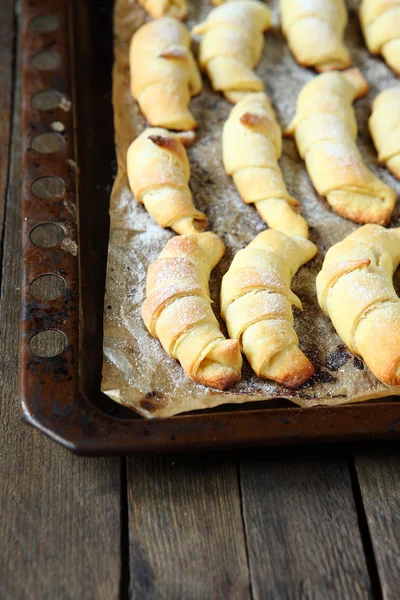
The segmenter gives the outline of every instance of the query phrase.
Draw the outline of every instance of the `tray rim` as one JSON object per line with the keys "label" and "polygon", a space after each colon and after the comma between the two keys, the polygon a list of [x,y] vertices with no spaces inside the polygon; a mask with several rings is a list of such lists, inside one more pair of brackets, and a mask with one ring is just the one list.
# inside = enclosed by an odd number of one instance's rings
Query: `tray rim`
{"label": "tray rim", "polygon": [[[130,419],[123,419],[103,412],[81,391],[79,374],[80,276],[77,259],[63,256],[69,266],[68,274],[65,278],[71,293],[69,311],[66,321],[68,336],[68,355],[65,375],[53,376],[58,358],[48,359],[34,357],[29,349],[29,339],[33,333],[43,327],[64,330],[56,310],[61,310],[61,303],[32,302],[29,292],[32,255],[48,262],[45,272],[55,272],[50,253],[40,249],[33,249],[28,236],[33,225],[31,195],[27,185],[49,166],[45,161],[38,171],[27,152],[34,133],[28,132],[33,113],[25,107],[23,144],[24,148],[23,241],[24,251],[22,297],[20,387],[20,404],[23,420],[78,455],[117,455],[148,451],[161,451],[317,442],[398,438],[400,434],[400,402],[393,400],[365,401],[360,403],[302,408],[295,406],[287,408],[252,408],[229,410],[229,404],[222,405],[210,412],[180,414],[166,418],[146,419],[140,416]],[[32,36],[26,27],[29,21],[40,14],[51,12],[61,17],[63,39],[59,44],[59,51],[65,58],[70,43],[71,13],[72,2],[64,0],[55,3],[50,0],[23,0],[21,15],[24,41],[28,38],[29,44],[24,43],[24,97],[31,86],[29,60]],[[74,114],[73,110],[69,122],[71,132],[67,150],[72,161],[76,156]],[[76,179],[72,172],[67,174],[72,197],[77,198],[75,191]],[[70,73],[58,73],[66,78],[66,86],[72,77],[73,67],[71,56]],[[45,208],[36,224],[47,220]],[[53,377],[45,377],[52,365]],[[49,219],[54,220],[54,211],[47,214]]]}

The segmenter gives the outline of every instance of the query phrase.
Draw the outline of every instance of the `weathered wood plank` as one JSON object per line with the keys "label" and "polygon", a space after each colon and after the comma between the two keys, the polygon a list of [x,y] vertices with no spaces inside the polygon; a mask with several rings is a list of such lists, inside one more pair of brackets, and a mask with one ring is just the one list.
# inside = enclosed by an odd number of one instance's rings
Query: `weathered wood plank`
{"label": "weathered wood plank", "polygon": [[19,344],[18,340],[21,264],[21,134],[20,125],[21,95],[21,78],[19,69],[15,108],[13,154],[10,181],[12,185],[8,187],[4,249],[3,287],[0,308],[0,562],[0,598],[21,600],[88,599],[114,600],[119,597],[121,563],[120,558],[120,459],[104,460],[78,459],[23,424],[19,416],[17,388]]}
{"label": "weathered wood plank", "polygon": [[11,101],[13,65],[14,13],[14,0],[5,0],[1,3],[0,10],[0,119],[0,264],[2,259],[2,247],[3,229],[5,206],[5,194],[8,176],[11,124]]}
{"label": "weathered wood plank", "polygon": [[357,475],[370,534],[384,600],[395,600],[399,599],[400,581],[400,450],[397,444],[388,443],[357,449],[355,453],[355,463]]}
{"label": "weathered wood plank", "polygon": [[232,456],[208,454],[198,455],[185,455],[144,457],[128,459],[127,469],[130,542],[130,582],[131,598],[137,599],[186,598],[203,600],[224,598],[244,600],[250,596],[247,562],[236,465]]}
{"label": "weathered wood plank", "polygon": [[253,595],[254,599],[327,600],[354,600],[372,598],[372,593],[353,498],[350,475],[346,456],[337,447],[333,450],[317,448],[309,449],[271,450],[243,454],[240,471],[243,508]]}

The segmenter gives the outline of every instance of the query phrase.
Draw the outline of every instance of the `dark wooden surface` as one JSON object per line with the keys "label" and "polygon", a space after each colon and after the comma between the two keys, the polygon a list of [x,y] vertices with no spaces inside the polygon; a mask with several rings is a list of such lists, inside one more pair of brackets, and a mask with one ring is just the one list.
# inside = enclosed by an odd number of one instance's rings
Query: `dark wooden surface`
{"label": "dark wooden surface", "polygon": [[0,5],[0,234],[2,253],[0,311],[0,598],[65,600],[108,599],[263,599],[284,600],[377,599],[398,600],[400,584],[400,451],[397,443],[278,449],[113,459],[77,459],[21,422],[18,411],[17,379],[19,346],[18,335],[20,282],[21,135],[20,128],[21,93],[19,61],[14,49],[18,48],[18,15],[14,19],[13,0],[4,0]]}

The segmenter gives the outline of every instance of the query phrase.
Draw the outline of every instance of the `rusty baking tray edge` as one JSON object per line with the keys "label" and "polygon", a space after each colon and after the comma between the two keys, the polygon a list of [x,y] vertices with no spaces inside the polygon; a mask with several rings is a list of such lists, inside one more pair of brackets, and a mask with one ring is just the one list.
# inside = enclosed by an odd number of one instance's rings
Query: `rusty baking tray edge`
{"label": "rusty baking tray edge", "polygon": [[[299,408],[220,408],[216,411],[150,420],[137,417],[128,418],[125,410],[115,405],[100,393],[103,295],[108,227],[107,207],[111,174],[112,147],[111,82],[106,74],[112,70],[111,1],[75,3],[72,16],[72,1],[24,0],[22,6],[24,78],[24,142],[23,241],[24,247],[22,297],[20,398],[22,414],[25,421],[77,454],[88,455],[128,454],[140,451],[155,451],[328,441],[394,438],[400,434],[400,402],[384,401],[335,407]],[[62,223],[72,241],[77,237],[81,255],[70,254],[71,247],[39,248],[33,244],[30,235],[34,227],[45,222]],[[52,358],[34,356],[30,349],[31,338],[42,329],[56,329],[66,334],[68,342],[63,353]],[[50,303],[37,300],[29,294],[32,280],[45,273],[59,274],[66,282],[68,292]],[[32,138],[40,133],[52,131],[52,124],[58,120],[65,125],[62,148],[54,154],[38,156],[31,148]],[[72,99],[72,111],[58,107],[51,111],[34,111],[29,101],[33,94],[45,88],[54,88]],[[65,181],[66,191],[61,198],[38,201],[31,192],[32,180],[55,174]],[[32,57],[44,50],[59,52],[64,65],[50,71],[39,72],[31,65]],[[28,24],[38,15],[58,16],[60,26],[56,31],[38,34],[29,30]],[[78,219],[73,215],[77,194],[79,186]],[[78,154],[81,175],[78,181],[75,165]],[[76,119],[82,136],[76,137]],[[73,94],[73,83],[78,87],[78,93]],[[74,70],[74,57],[79,69]]]}

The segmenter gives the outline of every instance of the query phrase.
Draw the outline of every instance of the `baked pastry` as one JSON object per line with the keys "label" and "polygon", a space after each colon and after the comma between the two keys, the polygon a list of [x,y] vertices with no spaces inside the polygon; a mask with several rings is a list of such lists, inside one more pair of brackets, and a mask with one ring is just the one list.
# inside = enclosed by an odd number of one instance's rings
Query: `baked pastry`
{"label": "baked pastry", "polygon": [[381,54],[388,65],[392,69],[398,74],[400,74],[400,0],[362,0],[359,12],[361,24],[367,47],[372,54]]}
{"label": "baked pastry", "polygon": [[137,201],[144,205],[146,209],[162,228],[170,227],[179,234],[190,234],[204,230],[206,223],[206,216],[195,208],[193,204],[191,191],[188,184],[190,176],[190,168],[186,152],[180,135],[160,128],[148,128],[137,137],[130,146],[127,153],[127,172],[131,189]]}
{"label": "baked pastry", "polygon": [[268,230],[259,234],[247,247],[236,254],[228,271],[222,280],[221,293],[221,314],[226,322],[229,335],[240,341],[241,347],[251,366],[258,376],[273,380],[290,388],[296,388],[310,378],[314,371],[313,367],[298,346],[298,339],[293,326],[292,304],[301,309],[301,301],[290,289],[291,280],[301,265],[307,262],[316,254],[317,248],[313,243],[302,238],[293,238],[275,230]]}
{"label": "baked pastry", "polygon": [[138,102],[141,109],[150,125],[157,126],[178,130],[190,130],[196,128],[196,122],[189,109],[190,98],[202,91],[201,77],[190,49],[190,36],[185,26],[179,21],[170,17],[163,17],[146,24],[139,28],[132,38],[130,49],[130,70],[132,95]]}
{"label": "baked pastry", "polygon": [[188,11],[187,0],[139,0],[139,2],[150,16],[156,19],[164,16],[168,16],[183,20],[186,18]]}
{"label": "baked pastry", "polygon": [[146,326],[152,336],[158,339],[168,354],[179,361],[188,377],[200,384],[223,390],[239,381],[241,374],[242,358],[237,340],[225,339],[220,330],[218,322],[212,310],[208,284],[210,273],[224,254],[224,244],[217,235],[211,232],[189,236],[180,236],[171,238],[156,261],[150,265],[147,274],[146,299],[142,307],[142,316]]}
{"label": "baked pastry", "polygon": [[288,42],[289,47],[297,62],[303,66],[314,67],[320,72],[335,69],[344,69],[351,65],[350,55],[343,42],[343,34],[348,21],[348,15],[344,0],[280,0],[282,28]]}
{"label": "baked pastry", "polygon": [[195,27],[191,33],[202,36],[200,46],[199,61],[202,70],[207,72],[214,90],[223,92],[229,102],[235,103],[249,92],[260,91],[264,90],[263,81],[252,71],[260,59],[264,43],[263,33],[271,26],[271,13],[265,4],[256,0],[236,0],[221,5],[210,12],[205,22]]}
{"label": "baked pastry", "polygon": [[226,172],[231,175],[245,204],[254,204],[261,216],[270,228],[276,229],[290,235],[308,238],[308,226],[304,218],[296,212],[300,203],[289,195],[278,163],[282,150],[282,135],[270,101],[267,95],[261,92],[247,95],[234,106],[223,128],[223,159]]}
{"label": "baked pastry", "polygon": [[372,109],[372,114],[369,120],[369,129],[378,153],[379,162],[386,164],[390,171],[400,180],[400,87],[395,87],[383,91],[375,98]]}
{"label": "baked pastry", "polygon": [[372,223],[387,224],[395,204],[395,193],[374,175],[365,165],[355,143],[357,132],[357,125],[352,101],[368,92],[368,84],[358,68],[343,72],[334,71],[319,75],[304,86],[298,97],[296,115],[285,133],[294,134],[300,155],[306,162],[308,172],[318,193],[326,197],[329,204],[339,215],[359,223]]}
{"label": "baked pastry", "polygon": [[361,356],[371,370],[382,383],[393,386],[400,384],[400,300],[393,287],[392,276],[400,261],[400,229],[386,229],[378,225],[365,225],[328,250],[321,271],[316,278],[319,305],[330,318],[339,336],[354,354]]}

